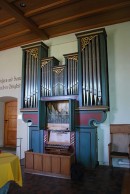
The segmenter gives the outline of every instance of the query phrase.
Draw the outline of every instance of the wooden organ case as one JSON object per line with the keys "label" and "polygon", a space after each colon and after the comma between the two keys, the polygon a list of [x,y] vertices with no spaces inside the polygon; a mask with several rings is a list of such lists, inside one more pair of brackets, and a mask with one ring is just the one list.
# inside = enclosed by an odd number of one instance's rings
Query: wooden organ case
{"label": "wooden organ case", "polygon": [[[29,149],[33,149],[33,152],[25,152],[25,168],[30,171],[35,171],[44,173],[48,173],[59,176],[70,177],[70,167],[73,162],[79,162],[87,168],[94,168],[98,163],[97,128],[95,124],[103,122],[106,118],[106,113],[109,109],[108,71],[107,56],[107,38],[105,29],[101,29],[94,31],[89,31],[82,33],[76,34],[78,42],[78,53],[69,53],[64,55],[65,61],[65,65],[58,65],[61,63],[54,57],[48,57],[48,47],[42,43],[38,48],[38,59],[30,53],[30,48],[23,47],[23,77],[22,100],[23,121],[27,122],[31,120],[32,124],[29,128]],[[66,175],[63,171],[65,163],[67,165]],[[32,158],[31,162],[29,162],[30,154]],[[36,45],[30,46],[34,49]]]}

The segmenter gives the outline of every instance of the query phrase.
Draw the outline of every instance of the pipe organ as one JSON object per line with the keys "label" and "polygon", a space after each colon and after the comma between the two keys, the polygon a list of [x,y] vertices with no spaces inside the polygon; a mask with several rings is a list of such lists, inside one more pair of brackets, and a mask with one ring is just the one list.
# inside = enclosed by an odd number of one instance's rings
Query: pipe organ
{"label": "pipe organ", "polygon": [[71,55],[69,54],[64,55],[65,59],[65,65],[59,65],[59,61],[55,58],[53,57],[45,58],[41,60],[41,96],[53,96],[72,95],[77,95],[78,93],[78,54],[76,53],[72,53]]}
{"label": "pipe organ", "polygon": [[[107,38],[105,29],[98,29],[100,30],[89,31],[76,34],[78,47],[78,52],[74,53],[69,53],[64,55],[65,63],[61,65],[59,60],[54,57],[48,56],[48,47],[42,43],[36,43],[31,45],[23,46],[23,59],[22,82],[22,98],[21,111],[23,114],[23,119],[26,123],[31,120],[32,124],[29,128],[29,148],[34,150],[34,152],[50,154],[51,153],[59,155],[69,155],[69,160],[71,160],[71,154],[76,161],[81,163],[86,167],[94,167],[98,164],[97,143],[97,127],[93,124],[103,122],[106,118],[106,113],[109,109],[108,71],[107,52]],[[73,137],[73,141],[69,140]],[[49,156],[45,155],[46,159]]]}
{"label": "pipe organ", "polygon": [[50,58],[45,58],[41,60],[41,96],[53,96],[52,84],[53,82],[53,77],[52,72],[53,74],[52,68],[53,66],[57,66],[59,65],[59,61],[56,58],[52,57],[48,57]]}
{"label": "pipe organ", "polygon": [[25,81],[25,95],[24,104],[26,108],[29,107],[37,107],[38,97],[37,98],[38,92],[38,86],[37,82],[38,76],[38,49],[36,48],[34,49],[30,49],[26,50],[26,57],[25,74],[26,74]]}
{"label": "pipe organ", "polygon": [[67,76],[67,94],[70,95],[77,95],[78,93],[78,53],[71,53],[73,54],[68,54],[64,55],[65,59],[65,62],[67,66],[67,74],[66,72]]}
{"label": "pipe organ", "polygon": [[80,79],[81,84],[80,86],[79,93],[80,91],[82,95],[81,98],[80,105],[84,107],[91,106],[108,106],[109,104],[108,89],[108,82],[107,61],[107,57],[106,38],[106,34],[103,28],[94,32],[88,32],[80,34],[77,34],[78,42],[80,46],[79,53],[80,62],[81,66],[79,66],[81,74]]}
{"label": "pipe organ", "polygon": [[52,85],[53,83],[52,92],[53,96],[59,96],[66,95],[66,66],[62,66],[64,65],[57,67],[53,67],[52,70]]}
{"label": "pipe organ", "polygon": [[22,96],[22,108],[38,108],[39,92],[40,94],[39,85],[39,81],[40,83],[39,76],[39,69],[40,63],[39,59],[48,55],[48,48],[45,44],[41,43],[37,43],[39,44],[35,44],[28,46],[24,46],[22,47],[23,51],[23,59],[24,57],[23,64],[23,70],[22,68],[23,75],[23,79]]}

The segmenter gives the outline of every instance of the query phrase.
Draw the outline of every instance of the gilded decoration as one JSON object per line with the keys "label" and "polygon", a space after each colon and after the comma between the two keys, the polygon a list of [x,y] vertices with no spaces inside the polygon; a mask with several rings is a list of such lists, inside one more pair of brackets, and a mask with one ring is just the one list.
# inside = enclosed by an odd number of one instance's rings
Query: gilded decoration
{"label": "gilded decoration", "polygon": [[41,67],[43,67],[48,64],[51,60],[44,60],[43,62],[42,60],[42,64]]}
{"label": "gilded decoration", "polygon": [[33,57],[38,58],[38,48],[34,48],[26,50],[28,54],[29,52]]}
{"label": "gilded decoration", "polygon": [[65,68],[56,68],[58,69],[53,69],[53,70],[56,74],[60,74],[64,69]]}
{"label": "gilded decoration", "polygon": [[85,49],[86,45],[88,45],[90,41],[96,37],[98,35],[93,35],[91,36],[85,37],[81,39],[81,42],[82,50]]}
{"label": "gilded decoration", "polygon": [[77,62],[78,60],[78,56],[76,55],[72,56],[70,56],[69,55],[68,60],[73,60]]}

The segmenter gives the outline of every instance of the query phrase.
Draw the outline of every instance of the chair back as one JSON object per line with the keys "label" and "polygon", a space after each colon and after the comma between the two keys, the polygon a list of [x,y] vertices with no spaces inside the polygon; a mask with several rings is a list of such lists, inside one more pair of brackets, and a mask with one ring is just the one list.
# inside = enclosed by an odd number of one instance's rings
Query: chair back
{"label": "chair back", "polygon": [[111,142],[112,144],[112,151],[119,152],[124,152],[128,153],[129,151],[129,146],[128,146],[130,143],[130,124],[111,124],[110,127]]}

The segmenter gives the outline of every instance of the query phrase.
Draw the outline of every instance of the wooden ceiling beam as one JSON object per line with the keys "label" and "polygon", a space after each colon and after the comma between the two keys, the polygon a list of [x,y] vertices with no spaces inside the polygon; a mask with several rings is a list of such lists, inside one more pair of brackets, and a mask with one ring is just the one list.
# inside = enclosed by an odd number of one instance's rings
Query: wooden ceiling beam
{"label": "wooden ceiling beam", "polygon": [[40,13],[43,12],[53,9],[66,4],[74,2],[76,0],[54,0],[56,1],[52,0],[51,1],[47,2],[49,1],[43,1],[43,4],[40,6],[31,10],[27,11],[24,15],[27,17],[29,17]]}
{"label": "wooden ceiling beam", "polygon": [[23,11],[20,11],[17,7],[10,3],[9,3],[5,0],[1,0],[1,2],[0,6],[7,11],[16,18],[19,22],[23,24],[28,28],[35,34],[41,38],[39,39],[44,39],[42,40],[48,39],[48,35],[42,30],[40,30],[36,24],[29,18],[26,18],[22,12]]}
{"label": "wooden ceiling beam", "polygon": [[[99,4],[93,4],[91,1],[88,5],[86,1],[81,1],[76,3],[72,5],[65,6],[59,10],[59,13],[54,17],[56,10],[53,10],[53,11],[49,13],[45,13],[40,16],[38,16],[36,16],[36,20],[34,15],[34,21],[38,20],[38,18],[39,17],[39,21],[40,20],[45,22],[43,24],[42,22],[39,26],[40,29],[42,29],[54,26],[54,25],[58,25],[62,23],[70,22],[81,18],[102,13],[109,11],[109,10],[114,11],[114,10],[126,7],[130,5],[130,1],[128,0],[118,0],[118,2],[114,0],[112,0],[107,3],[104,1],[100,1],[101,5]],[[69,10],[73,10],[73,12],[72,12]],[[57,11],[58,13],[58,10]],[[42,20],[41,19],[42,17]]]}
{"label": "wooden ceiling beam", "polygon": [[10,18],[9,18],[0,22],[0,27],[7,25],[8,25],[15,22],[17,20],[13,17],[12,17]]}
{"label": "wooden ceiling beam", "polygon": [[16,32],[7,36],[0,37],[0,41],[3,41],[8,40],[14,38],[18,38],[16,37],[21,36],[28,33],[29,32],[31,31],[28,29],[22,31]]}
{"label": "wooden ceiling beam", "polygon": [[[1,4],[0,5],[1,12],[0,25],[1,28],[0,33],[0,50],[3,50],[15,47],[16,46],[20,46],[34,42],[38,41],[45,40],[49,37],[50,38],[54,37],[91,29],[119,23],[123,22],[130,21],[130,0],[92,0],[45,0],[39,0],[32,2],[32,0],[24,0],[27,5],[25,8],[21,8],[20,5],[21,0],[0,0]],[[42,5],[46,5],[45,7]],[[29,14],[30,12],[30,18]]]}
{"label": "wooden ceiling beam", "polygon": [[1,41],[0,44],[0,51],[7,49],[13,48],[19,46],[20,46],[34,42],[39,41],[40,41],[40,37],[39,39],[35,34],[29,33],[25,34],[24,34],[20,36],[19,36],[16,38],[12,38],[7,41]]}
{"label": "wooden ceiling beam", "polygon": [[[46,28],[46,30],[50,37],[51,38],[58,36],[65,35],[65,34],[74,33],[80,31],[82,31],[95,28],[111,25],[123,22],[129,21],[130,19],[130,6],[128,6],[123,9],[124,8],[122,8],[113,12],[110,11],[102,13],[103,14],[96,15],[96,17],[93,15],[89,17],[83,18],[81,18],[77,20],[67,23],[62,24],[55,26],[51,26],[53,27]],[[72,26],[73,24],[73,28]]]}

